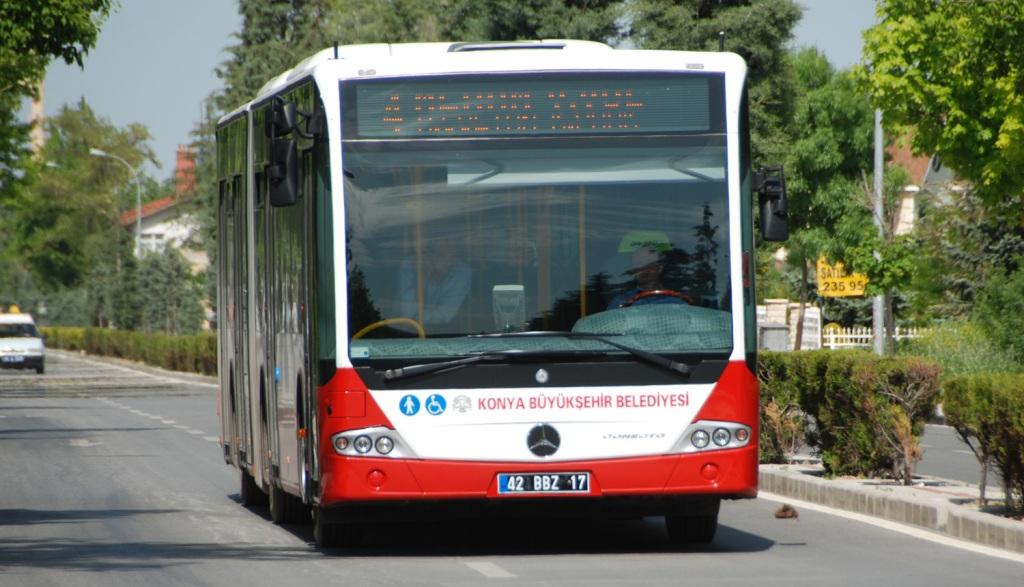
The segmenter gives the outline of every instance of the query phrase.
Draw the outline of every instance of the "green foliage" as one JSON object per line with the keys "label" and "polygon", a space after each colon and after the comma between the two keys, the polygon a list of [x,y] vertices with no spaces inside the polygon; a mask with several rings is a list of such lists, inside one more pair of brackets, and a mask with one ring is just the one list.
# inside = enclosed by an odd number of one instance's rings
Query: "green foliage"
{"label": "green foliage", "polygon": [[19,114],[24,99],[35,95],[39,84],[51,59],[57,57],[68,63],[82,65],[82,57],[95,44],[101,24],[110,10],[111,0],[38,0],[31,2],[15,0],[0,0],[0,214],[4,213],[4,201],[21,181],[29,161],[26,144],[30,125],[21,122]]}
{"label": "green foliage", "polygon": [[887,123],[912,130],[915,153],[940,155],[944,163],[975,184],[986,201],[991,202],[1024,192],[1024,71],[1019,50],[1024,44],[1024,0],[933,2],[917,0],[880,0],[877,7],[880,23],[865,33],[865,66],[858,72],[869,88],[874,103],[884,111]]}
{"label": "green foliage", "polygon": [[788,245],[793,252],[795,265],[802,261],[814,262],[823,252],[834,258],[841,258],[848,247],[862,242],[871,232],[870,205],[863,192],[863,177],[871,162],[873,133],[873,114],[865,97],[847,73],[835,73],[823,56],[815,50],[809,49],[797,53],[793,59],[798,95],[792,126],[793,138],[786,161],[787,187],[790,197],[790,220],[794,233]]}
{"label": "green foliage", "polygon": [[719,32],[725,32],[725,49],[743,56],[749,67],[749,93],[753,159],[756,165],[777,164],[783,160],[787,147],[787,125],[792,114],[794,81],[786,59],[786,44],[792,37],[793,29],[801,17],[800,7],[792,0],[637,0],[626,3],[630,24],[629,38],[638,48],[676,50],[717,51],[719,47]]}
{"label": "green foliage", "polygon": [[[920,458],[919,439],[925,423],[934,411],[939,392],[939,367],[932,362],[912,357],[881,358],[863,351],[816,351],[785,353],[762,353],[759,357],[759,377],[762,387],[762,403],[793,407],[794,401],[815,426],[806,440],[820,452],[823,464],[828,474],[868,476],[889,474],[906,483],[910,482],[913,464]],[[771,430],[773,422],[762,414],[762,438],[784,437],[786,431]],[[776,445],[769,442],[764,454],[772,459],[777,455]]]}
{"label": "green foliage", "polygon": [[179,250],[172,247],[166,247],[162,252],[143,254],[138,271],[138,296],[140,304],[140,327],[145,333],[162,332],[171,334],[194,333],[198,330],[203,317],[203,311],[200,302],[202,295],[201,283],[191,272],[189,265]]}
{"label": "green foliage", "polygon": [[81,351],[85,350],[85,328],[79,327],[40,327],[41,332],[45,338],[45,343],[47,347],[62,349],[72,351]]}
{"label": "green foliage", "polygon": [[920,259],[914,287],[918,297],[914,301],[918,313],[947,317],[965,318],[970,315],[979,292],[990,277],[1001,273],[1016,271],[1019,267],[1018,258],[1024,256],[1024,224],[1015,221],[1020,209],[1019,203],[1009,200],[991,205],[985,204],[974,190],[970,190],[940,205],[933,204],[926,207],[915,231],[920,241]]}
{"label": "green foliage", "polygon": [[454,0],[445,22],[444,35],[447,39],[461,41],[490,41],[562,38],[612,42],[618,38],[619,32],[616,22],[620,14],[623,2],[619,0],[593,0],[585,2],[570,0]]}
{"label": "green foliage", "polygon": [[1005,349],[993,343],[983,328],[972,322],[965,321],[942,324],[929,330],[919,338],[906,341],[901,345],[900,354],[925,358],[942,366],[942,380],[959,377],[985,373],[1004,373],[1021,371],[1024,365],[1016,361]]}
{"label": "green foliage", "polygon": [[230,111],[254,96],[259,88],[274,76],[292,67],[302,58],[329,45],[329,36],[325,27],[330,5],[329,0],[239,0],[239,10],[243,18],[242,30],[238,34],[239,44],[229,49],[232,56],[218,71],[218,75],[225,83],[224,92],[215,96],[221,111]]}
{"label": "green foliage", "polygon": [[971,447],[982,462],[992,459],[1000,473],[1007,499],[1006,503],[1008,511],[1014,515],[1024,514],[1024,375],[1019,374],[980,374],[952,379],[945,384],[944,409],[948,422]]}
{"label": "green foliage", "polygon": [[1018,362],[1024,364],[1024,270],[1011,273],[1000,273],[993,276],[981,291],[974,307],[972,319],[986,334],[996,347],[1003,349]]}
{"label": "green foliage", "polygon": [[137,124],[121,131],[97,115],[83,100],[75,107],[66,106],[48,121],[49,136],[40,159],[27,167],[25,179],[16,191],[0,196],[0,203],[6,212],[0,223],[11,236],[7,245],[44,291],[77,286],[89,276],[95,260],[109,259],[125,235],[118,222],[118,213],[135,203],[135,188],[127,169],[115,161],[89,155],[89,147],[99,147],[137,164],[153,155],[145,143],[149,138],[148,131]]}
{"label": "green foliage", "polygon": [[56,57],[62,58],[66,63],[82,65],[82,57],[96,42],[100,25],[110,9],[111,0],[39,0],[32,2],[13,0],[3,0],[0,4],[0,94],[6,94],[13,89],[20,95],[29,95],[35,92],[35,84],[40,81],[51,58]]}
{"label": "green foliage", "polygon": [[759,462],[780,464],[785,463],[797,452],[807,431],[806,426],[807,419],[801,406],[801,383],[807,380],[795,371],[796,368],[805,368],[811,365],[809,361],[799,364],[788,359],[788,353],[767,353],[758,354],[758,377],[760,385],[760,394],[761,408],[759,431]]}
{"label": "green foliage", "polygon": [[70,350],[78,350],[93,354],[137,361],[170,370],[215,375],[217,367],[217,334],[207,333],[175,336],[161,333],[147,333],[99,328],[46,328],[42,329],[48,346]]}

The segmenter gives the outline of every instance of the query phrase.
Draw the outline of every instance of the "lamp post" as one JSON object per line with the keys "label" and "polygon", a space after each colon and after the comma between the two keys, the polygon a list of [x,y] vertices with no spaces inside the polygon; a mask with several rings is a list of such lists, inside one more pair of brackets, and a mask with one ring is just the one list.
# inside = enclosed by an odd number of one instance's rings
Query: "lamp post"
{"label": "lamp post", "polygon": [[125,165],[129,170],[136,185],[136,220],[134,253],[136,257],[140,257],[141,247],[141,216],[142,212],[141,195],[141,188],[136,170],[126,161],[120,157],[106,152],[98,148],[90,148],[89,153],[94,156],[113,159],[118,161]]}

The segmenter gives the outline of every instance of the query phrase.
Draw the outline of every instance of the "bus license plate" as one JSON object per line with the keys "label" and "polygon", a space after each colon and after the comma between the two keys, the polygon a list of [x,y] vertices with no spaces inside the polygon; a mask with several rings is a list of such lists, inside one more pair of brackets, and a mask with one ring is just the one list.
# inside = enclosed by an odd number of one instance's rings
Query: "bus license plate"
{"label": "bus license plate", "polygon": [[590,480],[589,473],[583,472],[571,472],[569,473],[503,473],[498,475],[498,493],[503,495],[514,494],[560,493],[590,493]]}

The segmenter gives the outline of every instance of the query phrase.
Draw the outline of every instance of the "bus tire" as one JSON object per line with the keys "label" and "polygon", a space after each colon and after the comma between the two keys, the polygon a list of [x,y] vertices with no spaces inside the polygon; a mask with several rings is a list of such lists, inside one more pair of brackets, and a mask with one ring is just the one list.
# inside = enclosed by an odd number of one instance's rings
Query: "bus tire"
{"label": "bus tire", "polygon": [[249,508],[266,506],[268,502],[267,495],[256,483],[254,478],[246,470],[241,470],[240,499],[242,505]]}
{"label": "bus tire", "polygon": [[670,542],[679,545],[703,545],[711,543],[716,533],[718,522],[718,512],[711,514],[689,515],[665,515],[666,528]]}
{"label": "bus tire", "polygon": [[343,523],[332,523],[325,521],[321,508],[317,507],[313,511],[313,529],[314,541],[317,547],[322,549],[344,547],[355,547],[361,544],[363,536],[363,527],[357,524]]}
{"label": "bus tire", "polygon": [[269,507],[272,521],[277,525],[300,523],[307,520],[304,519],[305,507],[301,500],[289,494],[271,483],[269,499]]}

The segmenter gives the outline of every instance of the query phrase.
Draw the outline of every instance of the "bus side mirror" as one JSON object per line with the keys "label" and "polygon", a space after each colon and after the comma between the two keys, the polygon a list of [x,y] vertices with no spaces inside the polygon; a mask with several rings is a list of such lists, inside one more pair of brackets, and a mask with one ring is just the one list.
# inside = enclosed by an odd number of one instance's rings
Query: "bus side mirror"
{"label": "bus side mirror", "polygon": [[272,140],[271,147],[271,162],[267,167],[267,175],[269,182],[269,193],[271,205],[277,207],[294,205],[297,199],[298,183],[298,161],[296,140],[280,138]]}
{"label": "bus side mirror", "polygon": [[294,102],[286,101],[280,98],[275,98],[267,110],[265,126],[265,134],[268,138],[273,139],[289,134],[295,128],[296,122],[296,108]]}
{"label": "bus side mirror", "polygon": [[765,241],[774,242],[785,241],[789,236],[788,217],[788,201],[783,170],[781,167],[763,168],[753,174],[753,191],[758,195],[759,201],[760,225],[762,237]]}

